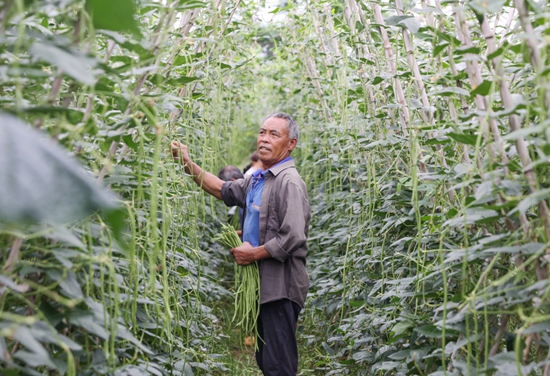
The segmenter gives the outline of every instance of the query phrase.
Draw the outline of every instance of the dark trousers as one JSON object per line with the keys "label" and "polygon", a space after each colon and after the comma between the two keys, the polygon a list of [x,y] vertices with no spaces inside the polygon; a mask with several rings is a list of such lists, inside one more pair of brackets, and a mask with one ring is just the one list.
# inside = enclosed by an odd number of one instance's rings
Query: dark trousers
{"label": "dark trousers", "polygon": [[287,299],[283,299],[260,305],[260,312],[258,320],[258,331],[260,338],[258,341],[258,350],[256,353],[256,360],[259,367],[265,376],[294,376],[297,374],[298,362],[298,355],[296,337],[296,331],[298,315],[301,309],[299,305]]}

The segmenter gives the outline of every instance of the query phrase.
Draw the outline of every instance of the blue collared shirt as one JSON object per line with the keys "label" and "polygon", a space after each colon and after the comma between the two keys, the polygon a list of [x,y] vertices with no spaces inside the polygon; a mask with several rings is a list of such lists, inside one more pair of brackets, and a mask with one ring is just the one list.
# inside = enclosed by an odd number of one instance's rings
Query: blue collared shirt
{"label": "blue collared shirt", "polygon": [[[269,170],[265,170],[257,169],[252,175],[252,180],[250,188],[247,193],[246,200],[246,212],[243,230],[243,241],[248,242],[255,247],[259,246],[260,233],[259,232],[259,225],[260,209],[265,179],[265,175]],[[272,167],[293,159],[289,156]]]}

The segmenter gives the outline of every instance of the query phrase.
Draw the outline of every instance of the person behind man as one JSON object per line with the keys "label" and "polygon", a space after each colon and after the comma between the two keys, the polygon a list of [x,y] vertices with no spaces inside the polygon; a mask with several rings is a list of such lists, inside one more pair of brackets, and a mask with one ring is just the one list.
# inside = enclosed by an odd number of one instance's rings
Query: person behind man
{"label": "person behind man", "polygon": [[280,112],[269,115],[262,124],[257,137],[257,151],[263,167],[244,179],[226,182],[203,170],[190,159],[187,146],[175,141],[171,143],[173,157],[184,163],[184,169],[203,190],[217,198],[223,200],[227,206],[237,205],[244,208],[243,245],[229,250],[238,265],[246,265],[258,261],[261,281],[258,350],[255,355],[258,365],[265,376],[297,375],[298,355],[296,339],[296,328],[299,312],[303,308],[308,290],[309,278],[306,268],[307,241],[310,218],[310,209],[306,186],[296,169],[291,154],[298,142],[299,130],[296,121],[288,114]]}
{"label": "person behind man", "polygon": [[251,154],[250,159],[250,163],[244,168],[243,173],[244,171],[244,176],[246,176],[250,175],[258,169],[262,169],[262,163],[259,158],[258,153],[259,152],[255,151]]}
{"label": "person behind man", "polygon": [[[227,165],[221,169],[218,173],[218,178],[224,181],[232,181],[245,178],[243,174],[237,166]],[[237,212],[237,205],[231,207],[228,211],[228,218],[227,222],[235,227],[239,236],[242,236],[242,232],[241,230],[243,226],[242,220],[244,216],[243,215],[243,209],[239,207],[239,212],[238,217],[235,216]]]}
{"label": "person behind man", "polygon": [[224,181],[233,181],[239,179],[243,179],[244,177],[243,173],[242,173],[238,167],[230,165],[228,165],[219,170],[218,174],[218,178]]}

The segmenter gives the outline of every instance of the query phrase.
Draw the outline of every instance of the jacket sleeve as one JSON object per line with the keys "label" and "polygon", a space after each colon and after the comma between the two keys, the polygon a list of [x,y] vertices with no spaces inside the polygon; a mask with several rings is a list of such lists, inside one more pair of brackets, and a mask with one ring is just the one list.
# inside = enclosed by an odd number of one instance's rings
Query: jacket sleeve
{"label": "jacket sleeve", "polygon": [[264,245],[267,250],[273,258],[283,262],[295,251],[301,248],[307,241],[308,226],[310,214],[309,203],[305,189],[305,185],[292,181],[285,181],[279,192],[278,208],[279,216],[279,229],[268,228],[267,231],[274,233]]}
{"label": "jacket sleeve", "polygon": [[242,208],[245,206],[246,198],[246,191],[251,178],[250,175],[244,179],[240,179],[232,181],[225,182],[222,187],[221,193],[223,201],[228,207],[237,206]]}

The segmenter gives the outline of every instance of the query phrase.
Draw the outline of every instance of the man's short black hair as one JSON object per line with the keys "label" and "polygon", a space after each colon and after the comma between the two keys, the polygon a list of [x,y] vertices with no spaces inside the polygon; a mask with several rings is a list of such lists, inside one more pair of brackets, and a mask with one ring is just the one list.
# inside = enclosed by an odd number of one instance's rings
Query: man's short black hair
{"label": "man's short black hair", "polygon": [[230,181],[244,178],[243,174],[238,167],[230,165],[224,167],[219,171],[218,176],[221,180],[228,181]]}

